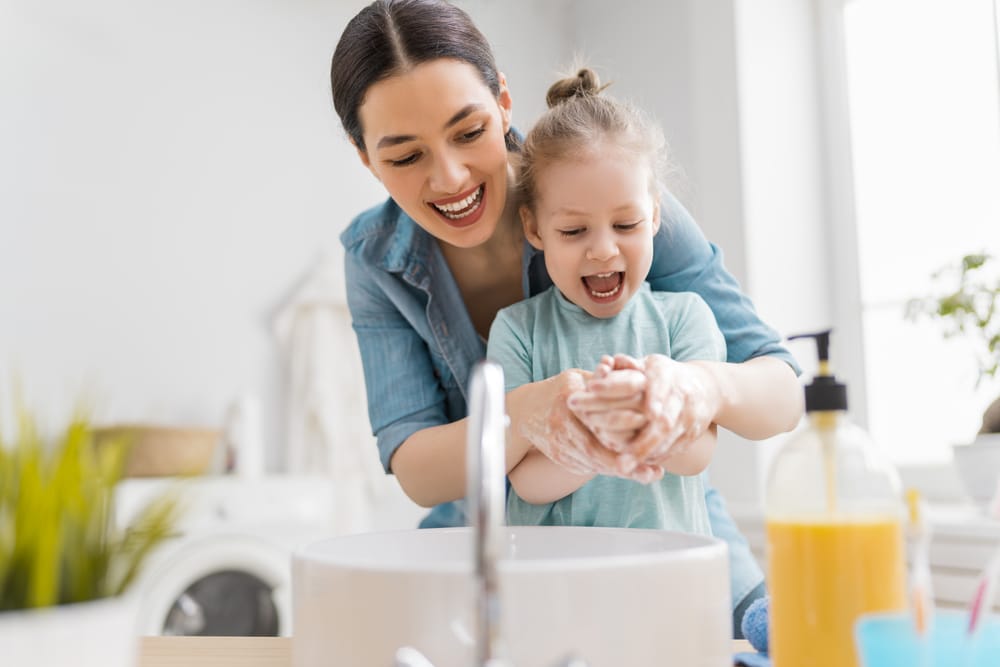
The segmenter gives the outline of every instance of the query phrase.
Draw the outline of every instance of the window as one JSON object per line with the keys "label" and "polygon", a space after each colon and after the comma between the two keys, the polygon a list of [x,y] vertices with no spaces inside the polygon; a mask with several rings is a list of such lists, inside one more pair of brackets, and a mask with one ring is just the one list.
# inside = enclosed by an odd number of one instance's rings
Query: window
{"label": "window", "polygon": [[842,5],[847,102],[849,113],[867,404],[867,428],[897,464],[941,462],[950,458],[950,445],[970,441],[978,430],[983,409],[1000,394],[1000,382],[985,380],[976,388],[977,370],[968,340],[943,340],[938,322],[909,322],[903,316],[907,299],[932,293],[931,273],[968,253],[983,251],[1000,256],[1000,50],[998,46],[998,0],[848,0]]}

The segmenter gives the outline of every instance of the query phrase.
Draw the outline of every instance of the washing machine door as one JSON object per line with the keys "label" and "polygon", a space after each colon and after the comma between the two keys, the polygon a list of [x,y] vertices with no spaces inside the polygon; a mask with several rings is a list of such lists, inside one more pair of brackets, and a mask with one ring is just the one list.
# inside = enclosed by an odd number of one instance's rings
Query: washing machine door
{"label": "washing machine door", "polygon": [[238,534],[220,534],[211,536],[183,537],[157,552],[139,581],[140,596],[139,631],[144,635],[241,636],[287,636],[291,634],[290,576],[291,552],[260,538]]}

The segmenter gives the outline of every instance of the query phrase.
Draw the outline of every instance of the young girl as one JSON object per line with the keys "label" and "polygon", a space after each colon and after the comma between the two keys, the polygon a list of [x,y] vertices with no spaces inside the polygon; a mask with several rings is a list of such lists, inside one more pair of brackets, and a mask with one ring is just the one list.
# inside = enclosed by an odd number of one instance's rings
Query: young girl
{"label": "young girl", "polygon": [[[348,303],[362,356],[370,417],[383,464],[415,502],[434,509],[421,525],[426,527],[464,524],[461,500],[465,492],[466,389],[473,365],[485,355],[484,339],[498,310],[548,287],[550,280],[540,259],[529,252],[515,208],[509,204],[510,157],[517,140],[511,125],[512,102],[504,76],[498,71],[489,44],[464,12],[443,0],[375,0],[348,23],[336,47],[330,67],[334,106],[363,165],[385,186],[390,198],[356,217],[343,233]],[[710,305],[727,340],[728,363],[698,364],[657,360],[640,370],[640,387],[617,379],[630,374],[613,374],[584,394],[584,375],[575,369],[518,388],[506,396],[511,425],[507,457],[508,471],[533,447],[581,473],[617,473],[620,461],[567,406],[572,395],[592,421],[626,422],[639,433],[636,449],[649,469],[660,464],[662,442],[683,448],[716,423],[746,438],[761,439],[793,428],[803,412],[794,358],[780,345],[780,337],[761,321],[720,258],[677,200],[664,193],[660,206],[662,220],[647,281],[654,291],[695,291]],[[706,494],[713,531],[730,543],[733,603],[743,606],[762,592],[762,574],[715,491]],[[614,397],[638,390],[645,396],[639,409],[616,410]],[[676,405],[676,416],[646,406]]]}
{"label": "young girl", "polygon": [[[598,368],[597,378],[606,378],[616,362],[606,353],[629,354],[633,369],[651,355],[665,355],[676,360],[721,362],[726,358],[725,341],[706,302],[692,292],[653,292],[644,280],[652,264],[654,238],[661,225],[659,193],[666,146],[661,131],[636,110],[603,95],[596,73],[583,68],[576,76],[559,81],[547,92],[549,110],[528,134],[519,159],[519,210],[526,240],[544,255],[544,263],[554,284],[544,292],[499,311],[491,328],[487,356],[503,365],[508,391],[572,368]],[[711,535],[701,473],[709,463],[715,444],[714,426],[680,452],[675,446],[661,459],[666,475],[649,485],[613,476],[573,473],[536,450],[531,450],[509,473],[512,489],[508,499],[508,520],[510,524],[606,526],[670,529]],[[608,445],[630,449],[627,438]],[[602,441],[609,433],[601,428]]]}

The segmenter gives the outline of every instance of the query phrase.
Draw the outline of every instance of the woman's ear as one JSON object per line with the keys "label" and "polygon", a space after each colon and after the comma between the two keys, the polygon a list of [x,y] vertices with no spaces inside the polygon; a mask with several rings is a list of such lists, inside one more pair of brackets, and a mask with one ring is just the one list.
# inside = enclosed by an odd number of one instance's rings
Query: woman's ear
{"label": "woman's ear", "polygon": [[502,72],[498,73],[499,85],[499,94],[497,98],[501,114],[503,126],[503,133],[507,134],[511,127],[512,109],[512,100],[505,76]]}
{"label": "woman's ear", "polygon": [[538,250],[543,250],[543,243],[541,238],[538,233],[537,220],[529,207],[523,205],[519,207],[519,212],[525,237],[532,246]]}

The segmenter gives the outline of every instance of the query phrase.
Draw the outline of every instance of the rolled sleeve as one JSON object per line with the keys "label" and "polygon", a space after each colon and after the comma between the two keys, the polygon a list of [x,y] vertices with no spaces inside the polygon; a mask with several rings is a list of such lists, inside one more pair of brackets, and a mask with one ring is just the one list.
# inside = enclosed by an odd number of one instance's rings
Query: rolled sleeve
{"label": "rolled sleeve", "polygon": [[380,459],[386,472],[391,472],[390,460],[396,450],[409,436],[420,430],[448,422],[445,393],[437,380],[429,348],[412,323],[403,315],[390,298],[392,276],[372,270],[348,254],[345,262],[348,303],[362,359],[369,417],[379,450]]}
{"label": "rolled sleeve", "polygon": [[724,266],[722,250],[706,239],[701,230],[684,207],[670,193],[663,193],[663,223],[654,240],[654,260],[647,279],[654,290],[675,292],[688,291],[697,293],[708,303],[725,338],[728,362],[741,362],[764,355],[777,357],[788,363],[797,374],[802,373],[795,359],[783,345],[781,336],[760,319],[750,299],[743,293],[737,280]]}

